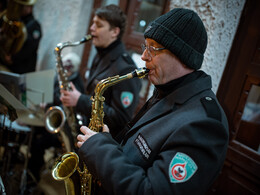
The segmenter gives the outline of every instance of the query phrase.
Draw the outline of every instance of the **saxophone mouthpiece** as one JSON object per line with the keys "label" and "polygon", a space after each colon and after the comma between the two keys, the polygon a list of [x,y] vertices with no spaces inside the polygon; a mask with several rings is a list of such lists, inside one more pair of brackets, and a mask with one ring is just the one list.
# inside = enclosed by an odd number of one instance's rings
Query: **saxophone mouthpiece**
{"label": "saxophone mouthpiece", "polygon": [[82,43],[88,41],[92,39],[92,36],[91,35],[88,35],[84,36],[80,42]]}
{"label": "saxophone mouthpiece", "polygon": [[148,74],[150,70],[144,67],[143,68],[139,68],[133,71],[132,74],[133,77],[143,78]]}

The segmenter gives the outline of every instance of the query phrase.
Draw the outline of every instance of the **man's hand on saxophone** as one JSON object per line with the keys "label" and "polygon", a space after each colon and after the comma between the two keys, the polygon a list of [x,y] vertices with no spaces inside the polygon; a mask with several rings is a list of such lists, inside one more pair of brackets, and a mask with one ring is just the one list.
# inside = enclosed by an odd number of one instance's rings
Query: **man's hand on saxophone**
{"label": "man's hand on saxophone", "polygon": [[[77,146],[80,148],[84,142],[90,138],[92,136],[98,133],[98,132],[93,131],[86,126],[81,126],[80,131],[84,134],[79,134],[77,137],[78,143],[77,141]],[[109,129],[107,125],[104,124],[102,131],[103,132],[108,132],[109,134]]]}
{"label": "man's hand on saxophone", "polygon": [[63,105],[67,107],[72,107],[76,106],[77,103],[79,98],[81,95],[81,94],[76,88],[75,86],[72,82],[70,83],[71,87],[71,91],[69,91],[62,89],[60,91],[61,95],[60,99]]}

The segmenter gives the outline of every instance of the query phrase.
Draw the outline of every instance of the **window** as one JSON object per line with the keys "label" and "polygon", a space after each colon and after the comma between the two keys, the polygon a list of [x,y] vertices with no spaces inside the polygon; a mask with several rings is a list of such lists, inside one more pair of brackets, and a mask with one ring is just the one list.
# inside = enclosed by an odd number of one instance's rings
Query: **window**
{"label": "window", "polygon": [[134,22],[134,31],[142,33],[144,32],[149,23],[158,17],[163,13],[164,6],[166,2],[166,0],[158,1],[160,0],[142,0],[139,8],[139,12]]}
{"label": "window", "polygon": [[238,131],[236,138],[236,140],[256,151],[258,151],[259,154],[260,152],[260,86],[255,85],[253,84],[249,92],[243,112],[243,113]]}
{"label": "window", "polygon": [[128,23],[124,38],[124,42],[128,50],[132,52],[141,53],[141,49],[140,46],[144,41],[144,39],[143,34],[146,28],[152,20],[169,11],[169,7],[170,1],[168,0],[141,0],[143,1],[137,0],[131,0],[133,1],[128,1],[128,5],[125,5],[126,9],[125,13],[127,14],[127,21]]}

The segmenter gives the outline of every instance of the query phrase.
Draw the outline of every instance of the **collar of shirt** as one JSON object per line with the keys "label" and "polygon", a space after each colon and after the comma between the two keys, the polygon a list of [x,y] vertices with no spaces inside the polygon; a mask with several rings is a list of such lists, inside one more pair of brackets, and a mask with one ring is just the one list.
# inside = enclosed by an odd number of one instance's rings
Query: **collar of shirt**
{"label": "collar of shirt", "polygon": [[115,47],[121,43],[121,41],[122,40],[118,39],[116,40],[107,47],[105,48],[96,47],[98,56],[101,57],[105,55],[110,51],[115,48]]}

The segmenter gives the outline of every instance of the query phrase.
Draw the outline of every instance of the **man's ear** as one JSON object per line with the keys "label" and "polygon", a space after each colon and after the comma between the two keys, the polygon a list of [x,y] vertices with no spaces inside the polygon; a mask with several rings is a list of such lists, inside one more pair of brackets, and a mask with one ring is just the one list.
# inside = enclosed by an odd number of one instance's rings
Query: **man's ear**
{"label": "man's ear", "polygon": [[114,27],[112,30],[112,36],[115,38],[117,38],[120,33],[120,28],[118,27]]}

